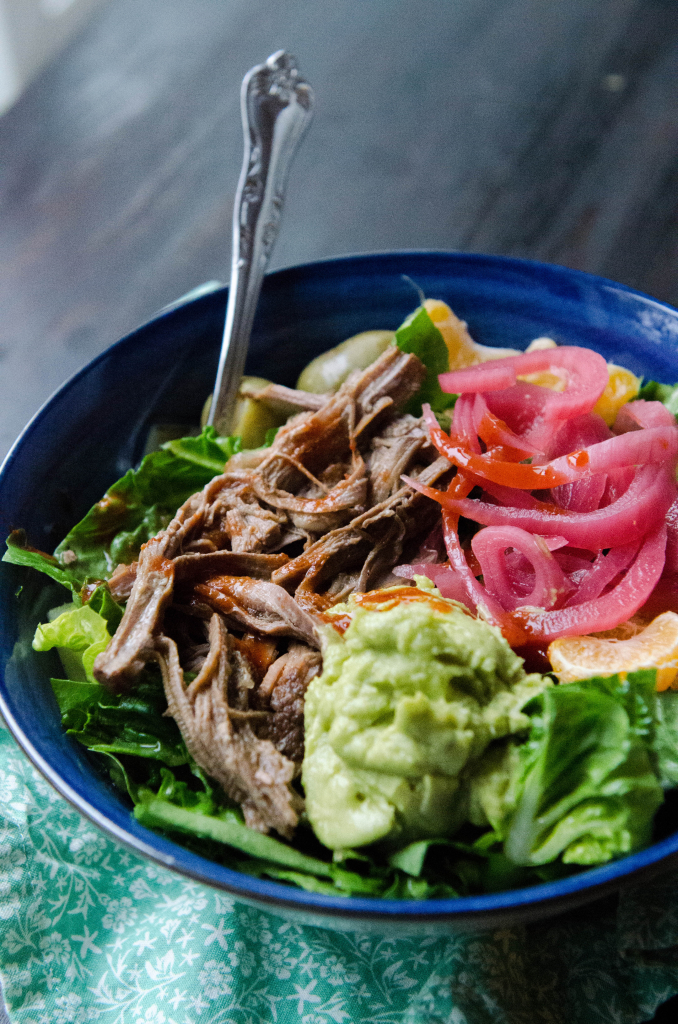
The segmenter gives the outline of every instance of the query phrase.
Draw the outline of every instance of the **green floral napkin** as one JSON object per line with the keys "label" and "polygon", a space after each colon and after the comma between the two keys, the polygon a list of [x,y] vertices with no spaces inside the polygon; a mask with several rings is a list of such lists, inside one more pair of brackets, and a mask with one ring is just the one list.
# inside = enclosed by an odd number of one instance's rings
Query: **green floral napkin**
{"label": "green floral napkin", "polygon": [[0,728],[0,970],[11,1024],[278,1024],[551,1024],[570,1024],[574,1021],[632,1024],[651,1018],[658,1004],[678,991],[678,873],[664,876],[652,884],[627,889],[621,896],[549,922],[473,936],[438,938],[382,937],[297,926],[271,914],[239,905],[218,891],[190,882],[134,855],[106,837],[61,798],[30,765],[4,728]]}

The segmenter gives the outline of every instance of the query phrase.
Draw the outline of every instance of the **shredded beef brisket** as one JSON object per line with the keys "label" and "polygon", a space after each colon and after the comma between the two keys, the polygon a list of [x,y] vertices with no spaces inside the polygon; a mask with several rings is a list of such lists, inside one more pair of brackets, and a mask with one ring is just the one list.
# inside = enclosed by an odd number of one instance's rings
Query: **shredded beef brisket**
{"label": "shredded beef brisket", "polygon": [[[426,372],[417,358],[391,347],[365,371],[353,374],[335,395],[316,396],[271,385],[264,396],[299,412],[280,429],[270,449],[239,453],[230,460],[223,473],[186,501],[166,528],[144,545],[136,564],[118,567],[109,582],[115,598],[129,600],[115,637],[94,665],[95,677],[112,688],[126,689],[149,660],[160,664],[169,708],[194,759],[243,809],[247,823],[262,831],[274,830],[289,838],[295,827],[303,801],[291,785],[303,757],[303,713],[305,689],[322,664],[320,649],[326,610],[352,592],[368,590],[399,561],[404,544],[427,533],[436,518],[437,505],[400,482],[404,472],[431,485],[451,472],[448,461],[437,458],[422,421],[399,411],[418,390]],[[187,685],[183,672],[198,673]]]}
{"label": "shredded beef brisket", "polygon": [[260,728],[260,735],[266,735],[274,744],[278,750],[300,766],[304,750],[304,697],[310,681],[321,671],[322,659],[320,654],[302,644],[291,644],[288,650],[270,666],[259,688],[257,698],[262,707],[268,704],[272,713]]}
{"label": "shredded beef brisket", "polygon": [[260,711],[248,712],[242,705],[254,683],[246,660],[234,646],[219,615],[214,614],[210,622],[209,653],[198,676],[186,687],[175,642],[167,637],[156,637],[153,655],[160,665],[170,714],[176,720],[189,751],[198,765],[219,782],[227,796],[241,804],[247,825],[265,833],[271,828],[288,838],[292,836],[303,801],[290,785],[295,773],[294,763],[279,752],[270,740],[257,738],[249,721],[261,717]]}

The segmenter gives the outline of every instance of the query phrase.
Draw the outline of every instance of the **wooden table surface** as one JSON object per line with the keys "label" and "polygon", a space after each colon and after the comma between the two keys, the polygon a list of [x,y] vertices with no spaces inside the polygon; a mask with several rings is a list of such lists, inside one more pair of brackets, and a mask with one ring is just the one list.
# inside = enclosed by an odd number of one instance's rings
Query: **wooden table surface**
{"label": "wooden table surface", "polygon": [[242,157],[238,90],[243,73],[279,47],[292,51],[317,95],[316,117],[296,162],[273,267],[344,253],[392,248],[455,248],[532,257],[600,273],[678,304],[678,2],[671,0],[329,0],[103,0],[90,23],[0,121],[0,448],[3,455],[27,420],[57,386],[98,352],[172,300],[205,280],[228,278],[232,200]]}
{"label": "wooden table surface", "polygon": [[343,253],[394,248],[457,248],[533,257],[600,273],[678,303],[678,3],[673,0],[319,0],[103,0],[90,23],[0,121],[0,448],[3,454],[30,416],[60,383],[106,346],[201,281],[228,278],[232,203],[242,152],[238,95],[243,72],[281,46],[293,52],[317,95],[316,117],[296,161],[273,267]]}

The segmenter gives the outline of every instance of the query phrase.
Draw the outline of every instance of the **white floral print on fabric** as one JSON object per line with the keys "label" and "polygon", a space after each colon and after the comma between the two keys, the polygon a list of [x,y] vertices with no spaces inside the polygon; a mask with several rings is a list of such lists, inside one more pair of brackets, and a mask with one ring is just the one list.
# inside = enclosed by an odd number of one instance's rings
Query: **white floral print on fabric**
{"label": "white floral print on fabric", "polygon": [[26,860],[26,856],[22,848],[17,845],[17,837],[8,829],[0,830],[0,920],[7,920],[14,916],[19,908],[19,895],[17,888],[23,877],[23,871]]}
{"label": "white floral print on fabric", "polygon": [[231,898],[147,862],[115,844],[63,801],[30,766],[4,729],[0,728],[0,875],[0,970],[12,1024],[341,1024],[535,1024],[569,1024],[576,1019],[598,1024],[635,1024],[651,1017],[658,1003],[678,991],[678,873],[626,891],[617,905],[612,900],[548,922],[475,936],[413,938],[336,932],[297,925],[236,903]]}
{"label": "white floral print on fabric", "polygon": [[198,977],[198,982],[205,997],[211,1001],[217,999],[222,995],[230,995],[233,990],[232,984],[233,980],[230,966],[213,959],[209,959]]}
{"label": "white floral print on fabric", "polygon": [[129,897],[122,897],[119,899],[109,899],[105,901],[106,913],[102,919],[102,926],[118,933],[123,934],[128,926],[134,925],[137,919],[137,910],[132,904],[132,899]]}

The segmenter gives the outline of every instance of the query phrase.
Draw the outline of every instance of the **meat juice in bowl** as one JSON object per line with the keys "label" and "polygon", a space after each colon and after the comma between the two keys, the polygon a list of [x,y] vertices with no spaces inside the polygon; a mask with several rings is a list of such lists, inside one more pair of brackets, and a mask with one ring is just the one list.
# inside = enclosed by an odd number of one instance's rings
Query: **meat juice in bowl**
{"label": "meat juice in bowl", "polygon": [[[604,599],[630,577],[651,530],[586,550],[580,526],[587,513],[571,504],[581,479],[546,478],[575,449],[553,456],[535,441],[537,426],[497,416],[491,406],[516,386],[570,405],[578,380],[554,382],[506,381],[516,356],[481,364],[480,386],[456,400],[437,383],[451,352],[440,336],[464,330],[442,306],[429,303],[408,319],[378,357],[328,398],[271,388],[256,400],[303,409],[260,450],[234,452],[234,441],[211,434],[172,442],[117,485],[61,543],[53,570],[75,595],[76,606],[60,604],[38,631],[37,648],[60,647],[73,657],[53,686],[70,734],[85,742],[134,803],[136,823],[158,828],[215,862],[215,873],[252,873],[264,887],[272,878],[300,897],[397,907],[426,899],[417,911],[492,898],[481,894],[526,885],[572,886],[582,866],[606,864],[647,844],[664,785],[671,785],[671,693],[656,696],[657,666],[646,657],[562,686],[541,671],[528,672],[509,642],[539,670],[540,637],[526,635],[530,615],[581,617],[581,607]],[[449,521],[459,508],[441,509],[426,487],[451,500],[515,514],[516,507],[561,521],[562,530],[520,530],[489,548],[482,534],[506,528],[494,521],[478,529],[466,507],[454,541]],[[600,444],[668,442],[667,467],[675,425],[638,425],[576,445],[595,459]],[[528,367],[516,364],[514,378],[555,371],[569,349],[555,318],[556,350],[539,343]],[[606,361],[593,354],[603,386],[588,410],[574,408],[559,421],[561,438],[610,388]],[[566,760],[565,722],[584,740],[576,759]],[[442,435],[462,449],[466,468],[439,450]],[[623,483],[597,500],[603,512],[628,493]],[[634,543],[637,548],[612,576],[608,558]],[[513,485],[477,475],[490,462],[495,476],[510,465]],[[570,489],[556,511],[548,506],[547,487]],[[671,472],[663,469],[661,500],[672,505]],[[502,366],[504,387],[488,386],[486,374]],[[357,326],[399,326],[392,314]],[[474,491],[452,493],[472,471]],[[502,595],[496,576],[504,573],[511,584]],[[428,294],[453,295],[437,287],[421,282]],[[41,557],[15,546],[15,558]],[[496,355],[472,349],[473,359]]]}

